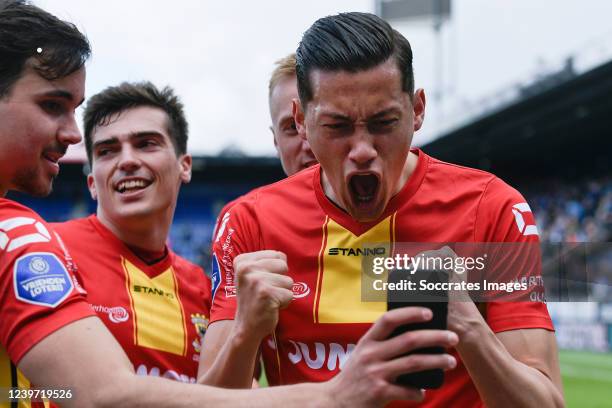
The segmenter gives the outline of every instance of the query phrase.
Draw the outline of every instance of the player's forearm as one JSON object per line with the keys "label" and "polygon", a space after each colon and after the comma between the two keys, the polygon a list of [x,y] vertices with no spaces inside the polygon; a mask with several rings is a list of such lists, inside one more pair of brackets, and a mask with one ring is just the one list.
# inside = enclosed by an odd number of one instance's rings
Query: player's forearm
{"label": "player's forearm", "polygon": [[508,352],[504,345],[490,329],[486,324],[475,324],[466,333],[460,336],[460,342],[456,348],[486,406],[505,407],[560,407],[564,405],[561,393],[547,376],[540,371],[517,360]]}
{"label": "player's forearm", "polygon": [[303,384],[291,386],[276,387],[253,390],[230,390],[194,384],[186,384],[160,378],[133,376],[126,376],[121,380],[122,390],[112,390],[106,389],[104,398],[99,399],[95,407],[140,407],[163,408],[168,407],[195,408],[227,406],[236,407],[258,407],[267,408],[293,406],[329,406],[333,392],[327,384]]}
{"label": "player's forearm", "polygon": [[225,344],[214,361],[213,365],[202,375],[198,378],[198,383],[228,388],[251,388],[258,350],[261,339],[255,338],[247,333],[235,324],[234,324]]}

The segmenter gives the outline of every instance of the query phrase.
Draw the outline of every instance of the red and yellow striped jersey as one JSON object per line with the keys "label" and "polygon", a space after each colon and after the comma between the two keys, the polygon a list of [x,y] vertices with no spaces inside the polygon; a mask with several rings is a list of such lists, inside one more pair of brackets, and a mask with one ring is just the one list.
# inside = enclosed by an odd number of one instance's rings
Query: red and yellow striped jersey
{"label": "red and yellow striped jersey", "polygon": [[100,222],[93,214],[89,217],[53,225],[78,261],[78,276],[87,293],[87,301],[119,342],[133,364],[137,374],[160,376],[184,382],[195,382],[197,378],[198,363],[202,337],[208,325],[210,302],[210,284],[202,269],[168,250],[166,257],[150,265],[141,259]]}
{"label": "red and yellow striped jersey", "polygon": [[[385,302],[361,302],[362,256],[355,250],[373,243],[393,244],[405,242],[451,243],[498,242],[538,242],[535,226],[527,231],[526,225],[519,226],[512,209],[519,205],[524,211],[523,222],[531,225],[533,217],[527,217],[527,204],[520,194],[492,174],[439,161],[418,150],[413,150],[418,156],[417,167],[401,191],[390,200],[382,216],[373,222],[358,223],[326,197],[321,186],[321,169],[318,165],[243,197],[221,216],[221,223],[213,244],[212,282],[213,302],[211,321],[233,319],[236,306],[236,292],[233,259],[237,254],[266,249],[282,251],[287,255],[289,274],[294,280],[294,300],[288,308],[282,311],[274,336],[267,339],[261,347],[269,382],[273,385],[326,380],[338,373],[359,339],[386,309]],[[492,302],[486,304],[486,320],[494,332],[523,328],[538,328],[553,329],[545,304],[538,302]],[[443,388],[428,391],[423,406],[482,406],[481,400],[466,370],[458,358],[458,367],[447,373]]]}

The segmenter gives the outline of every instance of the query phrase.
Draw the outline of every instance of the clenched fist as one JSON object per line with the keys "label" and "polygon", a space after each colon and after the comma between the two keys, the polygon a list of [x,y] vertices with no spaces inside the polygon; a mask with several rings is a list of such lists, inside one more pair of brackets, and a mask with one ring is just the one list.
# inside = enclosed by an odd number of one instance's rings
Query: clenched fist
{"label": "clenched fist", "polygon": [[237,287],[238,307],[235,320],[237,324],[251,336],[262,338],[274,330],[278,321],[279,310],[287,307],[293,299],[292,285],[294,280],[286,275],[288,269],[286,255],[281,252],[270,250],[263,250],[256,252],[241,254],[234,259],[233,264],[237,279]]}

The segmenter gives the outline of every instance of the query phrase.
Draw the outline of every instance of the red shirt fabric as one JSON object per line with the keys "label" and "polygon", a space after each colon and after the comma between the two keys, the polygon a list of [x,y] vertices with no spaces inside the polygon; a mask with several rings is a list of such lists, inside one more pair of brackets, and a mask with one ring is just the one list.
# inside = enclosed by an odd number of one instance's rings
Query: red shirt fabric
{"label": "red shirt fabric", "polygon": [[208,324],[210,305],[210,284],[202,269],[177,255],[168,248],[167,255],[151,265],[141,259],[100,222],[96,216],[92,216],[53,225],[78,261],[78,275],[87,293],[88,302],[125,351],[138,374],[160,376],[179,381],[192,383],[196,382],[201,341]]}
{"label": "red shirt fabric", "polygon": [[29,382],[15,367],[26,353],[35,345],[47,336],[62,327],[77,320],[96,315],[89,306],[75,276],[76,267],[71,255],[63,245],[59,236],[40,216],[30,209],[9,199],[0,198],[0,387],[12,387],[29,388]]}
{"label": "red shirt fabric", "polygon": [[[358,340],[387,308],[383,302],[361,302],[361,260],[359,256],[333,256],[330,248],[358,248],[367,243],[434,242],[538,242],[538,236],[525,200],[518,192],[490,173],[442,162],[417,149],[412,151],[419,156],[416,169],[400,192],[392,198],[380,218],[372,222],[358,223],[325,196],[320,181],[321,169],[318,165],[243,197],[230,208],[229,215],[221,215],[222,225],[213,244],[213,303],[210,322],[235,318],[236,292],[233,259],[237,254],[266,249],[282,251],[287,255],[289,274],[294,280],[294,300],[288,308],[282,311],[275,333],[263,342],[262,352],[269,383],[273,385],[288,384],[307,381],[325,381],[339,372]],[[538,302],[491,302],[486,304],[485,319],[494,332],[531,328],[554,329],[545,304]],[[463,364],[458,358],[458,367],[447,373],[443,388],[428,391],[423,406],[482,406],[482,402]],[[521,208],[524,222],[519,224],[513,209]]]}

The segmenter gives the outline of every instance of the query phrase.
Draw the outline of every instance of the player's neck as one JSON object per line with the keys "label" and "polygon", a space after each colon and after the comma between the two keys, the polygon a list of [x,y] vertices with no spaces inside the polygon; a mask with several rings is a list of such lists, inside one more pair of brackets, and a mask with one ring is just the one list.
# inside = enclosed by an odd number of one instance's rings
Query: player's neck
{"label": "player's neck", "polygon": [[128,246],[135,247],[148,251],[163,251],[166,243],[170,227],[172,216],[167,216],[168,220],[160,220],[160,216],[152,217],[130,217],[130,219],[114,220],[104,214],[104,212],[98,211],[97,216],[100,222],[107,228],[120,240]]}

